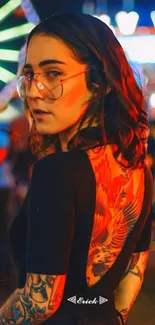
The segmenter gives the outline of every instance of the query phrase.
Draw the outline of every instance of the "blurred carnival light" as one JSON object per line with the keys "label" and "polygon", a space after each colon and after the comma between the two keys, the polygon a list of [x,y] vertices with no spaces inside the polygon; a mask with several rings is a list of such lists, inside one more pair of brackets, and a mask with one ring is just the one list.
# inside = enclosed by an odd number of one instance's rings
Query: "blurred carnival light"
{"label": "blurred carnival light", "polygon": [[128,13],[124,11],[121,11],[117,13],[115,17],[118,27],[122,35],[132,35],[134,33],[137,26],[138,20],[139,20],[139,16],[137,12],[132,11]]}
{"label": "blurred carnival light", "polygon": [[6,3],[3,7],[0,8],[0,21],[1,21],[7,17],[9,15],[21,4],[22,0],[10,0],[10,1]]}
{"label": "blurred carnival light", "polygon": [[94,1],[88,0],[84,2],[82,8],[82,12],[88,14],[93,15],[95,10],[95,5]]}
{"label": "blurred carnival light", "polygon": [[110,16],[105,14],[101,14],[99,17],[99,19],[103,21],[103,22],[109,26],[111,22],[111,20]]}
{"label": "blurred carnival light", "polygon": [[108,24],[108,26],[113,32],[115,35],[115,29],[111,24],[111,19],[109,15],[105,14],[100,14],[102,15],[92,15],[95,17],[99,19],[105,23],[107,26]]}
{"label": "blurred carnival light", "polygon": [[18,60],[19,55],[19,51],[17,50],[16,50],[0,49],[0,60],[15,62],[19,61]]}
{"label": "blurred carnival light", "polygon": [[128,56],[129,60],[134,62],[143,63],[141,64],[148,63],[155,63],[155,35],[151,35],[143,36],[131,35],[133,36],[119,36],[118,39]]}
{"label": "blurred carnival light", "polygon": [[153,11],[152,11],[150,15],[153,23],[155,27],[155,10]]}
{"label": "blurred carnival light", "polygon": [[0,32],[0,42],[2,42],[8,40],[15,39],[22,36],[29,34],[31,30],[35,27],[35,24],[31,23],[27,23],[16,27],[11,28],[1,31]]}
{"label": "blurred carnival light", "polygon": [[12,120],[21,115],[21,112],[19,110],[18,111],[14,105],[9,103],[7,106],[7,107],[4,111],[0,113],[0,123],[3,122],[5,122],[10,123]]}
{"label": "blurred carnival light", "polygon": [[152,93],[149,100],[151,107],[155,108],[155,93]]}
{"label": "blurred carnival light", "polygon": [[6,69],[2,67],[0,67],[0,80],[6,83],[14,79],[16,75]]}
{"label": "blurred carnival light", "polygon": [[[13,26],[7,29],[3,29],[3,26],[0,30],[0,43],[5,42],[25,36],[31,32],[31,31],[39,21],[39,17],[33,7],[31,0],[0,0],[0,2],[6,3],[4,5],[0,4],[0,24],[4,19],[7,19],[9,15],[13,14],[17,11],[21,13],[23,10],[22,17],[25,13],[25,19],[27,17],[28,23],[21,24],[17,26]],[[18,62],[18,66],[16,75],[8,70],[3,68],[0,62],[0,80],[5,83],[6,83],[2,89],[0,89],[0,112],[2,112],[7,106],[11,98],[14,96],[16,88],[17,77],[21,72],[25,60],[26,46],[26,41],[24,45],[20,51],[15,50],[15,46],[13,50],[5,49],[5,46],[0,44],[0,61],[3,61]],[[51,1],[49,0],[49,4]]]}

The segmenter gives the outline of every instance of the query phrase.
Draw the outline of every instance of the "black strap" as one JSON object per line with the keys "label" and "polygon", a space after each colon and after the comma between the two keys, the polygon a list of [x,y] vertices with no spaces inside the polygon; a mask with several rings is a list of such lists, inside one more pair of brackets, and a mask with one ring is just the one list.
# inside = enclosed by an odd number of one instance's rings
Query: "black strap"
{"label": "black strap", "polygon": [[145,225],[151,210],[153,194],[153,181],[151,172],[147,165],[145,165],[144,170],[145,178],[144,197],[142,209],[141,213],[132,231],[131,231],[119,256],[120,260],[121,258],[126,269],[126,267],[133,253],[136,246],[137,242],[139,239],[142,231]]}

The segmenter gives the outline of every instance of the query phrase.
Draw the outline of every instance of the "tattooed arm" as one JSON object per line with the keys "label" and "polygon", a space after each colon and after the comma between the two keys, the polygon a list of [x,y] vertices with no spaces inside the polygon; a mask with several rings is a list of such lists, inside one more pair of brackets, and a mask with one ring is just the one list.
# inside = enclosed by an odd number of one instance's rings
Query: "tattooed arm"
{"label": "tattooed arm", "polygon": [[127,317],[130,310],[141,288],[143,282],[147,259],[148,259],[148,254],[149,250],[146,251],[137,253],[133,253],[125,273],[118,286],[115,292],[115,306],[116,308],[121,314],[125,323],[126,323]]}
{"label": "tattooed arm", "polygon": [[25,287],[21,289],[16,290],[2,307],[0,310],[0,325],[13,325],[17,324],[24,325],[39,325],[47,319],[53,314],[54,314],[60,305],[62,298],[65,284],[66,280],[66,275],[45,275],[31,274],[27,274],[27,278]]}

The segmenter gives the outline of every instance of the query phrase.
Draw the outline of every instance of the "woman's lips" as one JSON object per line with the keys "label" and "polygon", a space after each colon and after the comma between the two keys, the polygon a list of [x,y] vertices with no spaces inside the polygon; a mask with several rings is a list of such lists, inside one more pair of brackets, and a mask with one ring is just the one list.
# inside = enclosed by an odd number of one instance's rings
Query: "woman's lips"
{"label": "woman's lips", "polygon": [[35,118],[39,118],[44,117],[49,115],[51,113],[38,109],[34,109],[32,113]]}

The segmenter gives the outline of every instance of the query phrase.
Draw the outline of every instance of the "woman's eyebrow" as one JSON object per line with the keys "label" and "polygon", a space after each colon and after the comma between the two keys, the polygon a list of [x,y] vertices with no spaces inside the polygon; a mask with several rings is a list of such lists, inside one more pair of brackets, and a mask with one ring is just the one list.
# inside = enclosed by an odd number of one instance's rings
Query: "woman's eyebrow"
{"label": "woman's eyebrow", "polygon": [[[66,63],[59,60],[53,59],[49,59],[47,60],[42,61],[39,63],[39,67],[40,67],[50,64],[64,64],[65,66]],[[26,63],[24,67],[24,69],[29,68],[33,69],[32,68],[32,65],[27,63]]]}

